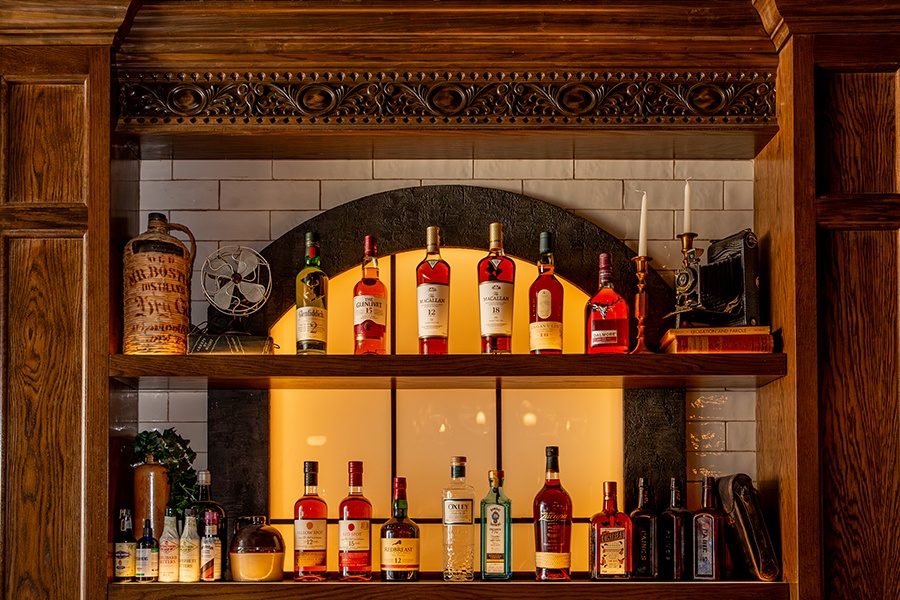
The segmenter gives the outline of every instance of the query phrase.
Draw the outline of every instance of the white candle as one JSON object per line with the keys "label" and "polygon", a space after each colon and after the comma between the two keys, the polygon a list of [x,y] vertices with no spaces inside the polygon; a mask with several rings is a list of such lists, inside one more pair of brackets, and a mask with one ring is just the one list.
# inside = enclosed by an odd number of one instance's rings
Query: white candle
{"label": "white candle", "polygon": [[640,225],[638,252],[638,256],[647,256],[647,193],[643,192],[641,204]]}
{"label": "white candle", "polygon": [[689,181],[686,179],[684,190],[684,211],[683,232],[687,233],[692,231],[691,201],[691,190]]}

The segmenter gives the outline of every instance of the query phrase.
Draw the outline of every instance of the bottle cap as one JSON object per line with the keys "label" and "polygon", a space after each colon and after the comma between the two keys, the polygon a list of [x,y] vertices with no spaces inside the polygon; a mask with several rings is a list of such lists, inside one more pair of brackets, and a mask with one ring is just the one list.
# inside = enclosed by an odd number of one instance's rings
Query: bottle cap
{"label": "bottle cap", "polygon": [[540,254],[546,254],[552,252],[553,240],[553,236],[552,232],[545,231],[540,233],[539,241],[539,250]]}
{"label": "bottle cap", "polygon": [[558,457],[559,455],[559,450],[558,446],[547,446],[545,451],[547,457]]}
{"label": "bottle cap", "polygon": [[490,224],[490,246],[492,249],[496,247],[501,247],[503,238],[502,229],[502,224],[496,222]]}
{"label": "bottle cap", "polygon": [[205,511],[204,517],[204,521],[206,525],[218,524],[218,514],[214,511]]}
{"label": "bottle cap", "polygon": [[504,478],[504,470],[489,470],[489,480],[491,488],[497,488],[501,486]]}
{"label": "bottle cap", "polygon": [[348,473],[363,473],[363,461],[348,461]]}
{"label": "bottle cap", "polygon": [[406,490],[406,477],[393,477],[393,488],[396,490]]}
{"label": "bottle cap", "polygon": [[617,495],[617,483],[614,481],[605,481],[603,484],[604,491],[604,495],[608,496]]}
{"label": "bottle cap", "polygon": [[197,485],[211,485],[211,475],[210,471],[206,470],[201,470],[197,472]]}
{"label": "bottle cap", "polygon": [[315,232],[307,232],[305,235],[305,243],[308,245],[314,244],[319,242],[319,235]]}
{"label": "bottle cap", "polygon": [[715,478],[711,476],[706,475],[702,475],[702,487],[704,488],[713,486],[715,482]]}
{"label": "bottle cap", "polygon": [[156,221],[160,221],[167,224],[167,216],[163,213],[157,212],[153,212],[148,214],[148,222]]}
{"label": "bottle cap", "polygon": [[440,245],[440,228],[436,226],[429,226],[426,230],[426,242],[427,250],[432,252],[437,250]]}
{"label": "bottle cap", "polygon": [[674,477],[673,476],[670,480],[670,489],[678,489],[680,488],[678,479]]}
{"label": "bottle cap", "polygon": [[152,523],[150,519],[145,519],[143,525],[143,537],[152,537]]}
{"label": "bottle cap", "polygon": [[648,485],[648,481],[646,478],[642,477],[640,477],[639,480],[639,487],[647,487]]}
{"label": "bottle cap", "polygon": [[372,235],[367,235],[364,239],[364,252],[365,256],[370,257],[377,255],[377,240],[376,236]]}
{"label": "bottle cap", "polygon": [[458,465],[465,466],[467,461],[466,457],[464,456],[452,456],[451,459],[451,465]]}
{"label": "bottle cap", "polygon": [[170,507],[166,507],[164,512],[164,516],[167,517],[177,517],[177,513],[175,508]]}
{"label": "bottle cap", "polygon": [[318,461],[304,461],[304,473],[318,473],[319,468],[318,467]]}

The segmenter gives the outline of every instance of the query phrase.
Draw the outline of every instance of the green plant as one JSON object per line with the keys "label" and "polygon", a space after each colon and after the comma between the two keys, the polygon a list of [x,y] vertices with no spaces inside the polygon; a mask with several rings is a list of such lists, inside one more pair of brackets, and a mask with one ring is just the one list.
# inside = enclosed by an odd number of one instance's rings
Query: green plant
{"label": "green plant", "polygon": [[161,433],[155,430],[144,431],[139,433],[132,443],[135,450],[135,462],[139,464],[144,462],[147,455],[151,455],[168,469],[167,475],[170,486],[170,497],[168,506],[176,509],[180,516],[184,509],[189,507],[196,497],[196,486],[197,474],[192,465],[197,453],[190,448],[190,442],[177,433],[174,428],[168,428]]}

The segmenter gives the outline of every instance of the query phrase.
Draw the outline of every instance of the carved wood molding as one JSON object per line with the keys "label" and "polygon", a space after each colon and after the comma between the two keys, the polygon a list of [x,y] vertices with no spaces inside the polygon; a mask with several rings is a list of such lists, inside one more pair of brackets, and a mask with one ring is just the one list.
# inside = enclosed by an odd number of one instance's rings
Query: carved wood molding
{"label": "carved wood molding", "polygon": [[408,127],[557,127],[688,126],[719,124],[775,124],[775,73],[768,70],[737,69],[733,71],[697,72],[652,71],[630,72],[573,71],[559,72],[395,72],[199,73],[130,73],[121,75],[119,91],[120,122],[126,125],[154,124],[195,125],[286,125],[323,128],[339,125],[363,128]]}

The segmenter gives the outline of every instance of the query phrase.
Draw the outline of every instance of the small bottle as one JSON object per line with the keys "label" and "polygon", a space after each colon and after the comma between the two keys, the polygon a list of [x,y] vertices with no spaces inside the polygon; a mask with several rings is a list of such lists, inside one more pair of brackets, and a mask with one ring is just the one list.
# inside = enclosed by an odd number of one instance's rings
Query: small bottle
{"label": "small bottle", "polygon": [[365,236],[361,279],[354,287],[354,313],[355,354],[386,354],[387,294],[386,286],[379,278],[376,236]]}
{"label": "small bottle", "polygon": [[451,460],[451,480],[442,492],[443,558],[443,577],[445,581],[471,581],[474,577],[474,487],[466,482],[466,456],[453,456]]}
{"label": "small bottle", "polygon": [[218,513],[213,510],[208,510],[204,513],[205,533],[201,539],[200,550],[200,581],[218,581],[222,579],[222,565],[223,561],[222,544],[218,536]]}
{"label": "small bottle", "polygon": [[166,508],[164,519],[164,527],[159,539],[159,572],[158,581],[163,582],[175,582],[179,581],[179,538],[177,528],[177,520],[176,513],[174,508]]}
{"label": "small bottle", "polygon": [[559,474],[559,451],[557,446],[547,446],[546,451],[546,468],[545,483],[534,499],[533,510],[535,533],[535,550],[536,580],[540,581],[569,580],[571,563],[571,533],[573,517],[573,511],[571,498],[561,485]]}
{"label": "small bottle", "polygon": [[670,503],[668,508],[661,513],[657,520],[658,537],[659,543],[658,562],[660,579],[669,580],[690,579],[692,574],[692,553],[693,547],[691,530],[692,514],[684,508],[681,492],[681,488],[676,478],[672,478],[670,484]]}
{"label": "small bottle", "polygon": [[489,483],[490,489],[486,495],[481,501],[481,571],[483,580],[508,580],[512,579],[511,543],[512,531],[511,527],[512,523],[511,501],[505,494],[503,489],[504,475],[504,470],[489,470]]}
{"label": "small bottle", "polygon": [[541,232],[540,237],[540,257],[538,263],[538,275],[529,290],[529,344],[531,354],[562,354],[562,344],[563,287],[554,274],[553,237],[551,232]]}
{"label": "small bottle", "polygon": [[588,302],[586,306],[585,348],[587,354],[610,353],[627,353],[629,349],[629,308],[625,299],[614,290],[612,282],[612,273],[609,254],[601,253],[599,257],[599,290]]}
{"label": "small bottle", "polygon": [[179,582],[195,582],[199,581],[200,573],[200,539],[197,529],[197,519],[196,514],[193,509],[187,509],[184,514],[185,518],[184,528],[180,539],[179,554]]}
{"label": "small bottle", "polygon": [[326,533],[327,515],[327,504],[317,493],[319,465],[317,461],[304,461],[304,495],[296,501],[294,509],[294,579],[300,581],[322,581],[326,580],[327,562],[327,537]]}
{"label": "small bottle", "polygon": [[627,514],[617,511],[617,484],[613,481],[605,481],[604,486],[604,506],[603,511],[594,515],[591,520],[589,555],[589,561],[592,579],[627,578],[631,570],[631,543],[632,524]]}
{"label": "small bottle", "polygon": [[119,530],[115,539],[114,546],[115,559],[114,572],[114,579],[117,581],[133,581],[135,576],[136,542],[133,533],[132,517],[130,509],[120,509],[119,514]]}
{"label": "small bottle", "polygon": [[486,354],[508,354],[512,352],[513,307],[515,268],[515,263],[504,254],[501,223],[490,223],[490,249],[488,255],[478,262],[479,300],[481,336],[481,353]]}
{"label": "small bottle", "polygon": [[296,355],[312,354],[325,354],[327,347],[327,301],[328,277],[320,267],[320,247],[318,233],[307,231],[305,239],[306,248],[304,268],[296,276]]}
{"label": "small bottle", "polygon": [[372,509],[371,503],[362,493],[363,462],[351,460],[348,464],[349,478],[349,494],[340,502],[339,513],[339,542],[338,561],[339,579],[343,581],[369,581],[372,577],[371,529]]}
{"label": "small bottle", "polygon": [[383,525],[380,532],[381,544],[381,581],[417,581],[419,572],[419,527],[407,515],[408,508],[405,477],[394,477],[393,482],[393,492],[392,515]]}
{"label": "small bottle", "polygon": [[149,519],[145,519],[143,525],[143,533],[141,538],[137,541],[135,559],[135,580],[145,582],[156,581],[158,578],[159,556],[159,545],[157,540],[153,537],[152,526],[152,521]]}
{"label": "small bottle", "polygon": [[201,470],[197,472],[198,498],[191,506],[197,519],[197,526],[198,534],[201,540],[206,536],[205,530],[206,526],[205,513],[211,510],[217,514],[216,524],[217,534],[223,549],[227,546],[226,513],[223,507],[217,502],[213,500],[211,491],[212,485],[212,480],[210,470]]}
{"label": "small bottle", "polygon": [[693,577],[697,580],[721,580],[725,565],[724,516],[722,512],[716,508],[713,493],[715,482],[715,478],[708,476],[703,476],[702,483],[702,508],[693,515]]}
{"label": "small bottle", "polygon": [[634,509],[630,515],[632,524],[632,566],[631,573],[633,578],[648,579],[656,579],[658,575],[657,550],[657,518],[651,508],[649,490],[649,482],[644,478],[639,478],[638,507]]}
{"label": "small bottle", "polygon": [[418,319],[419,354],[448,354],[449,319],[450,265],[440,256],[440,227],[431,226],[426,229],[426,256],[418,265],[416,271]]}

